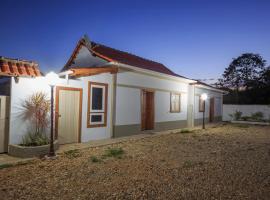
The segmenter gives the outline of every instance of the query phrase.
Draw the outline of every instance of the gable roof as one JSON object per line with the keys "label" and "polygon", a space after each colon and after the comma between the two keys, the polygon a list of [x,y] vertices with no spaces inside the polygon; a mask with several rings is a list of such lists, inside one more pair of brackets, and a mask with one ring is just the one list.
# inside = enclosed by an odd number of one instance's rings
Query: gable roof
{"label": "gable roof", "polygon": [[128,65],[144,69],[169,75],[174,76],[185,78],[187,77],[181,76],[175,73],[168,68],[164,65],[160,63],[147,59],[119,50],[110,47],[94,42],[89,42],[86,38],[82,38],[78,43],[72,55],[64,67],[61,71],[64,71],[70,68],[70,66],[81,48],[83,46],[87,47],[90,52],[94,55],[99,57],[109,62],[114,62]]}
{"label": "gable roof", "polygon": [[0,56],[0,76],[28,76],[32,77],[41,76],[41,72],[40,71],[37,63],[32,61],[21,60],[17,59],[13,59]]}

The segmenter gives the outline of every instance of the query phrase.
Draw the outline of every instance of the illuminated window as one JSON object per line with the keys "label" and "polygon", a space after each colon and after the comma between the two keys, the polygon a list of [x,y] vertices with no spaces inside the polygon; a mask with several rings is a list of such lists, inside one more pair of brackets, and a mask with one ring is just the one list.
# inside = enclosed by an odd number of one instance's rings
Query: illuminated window
{"label": "illuminated window", "polygon": [[108,88],[108,84],[92,82],[89,82],[88,91],[88,119],[87,126],[88,128],[93,127],[99,127],[106,126],[107,112],[107,104]]}
{"label": "illuminated window", "polygon": [[199,97],[199,112],[204,112],[205,111],[204,100],[203,101],[201,97]]}

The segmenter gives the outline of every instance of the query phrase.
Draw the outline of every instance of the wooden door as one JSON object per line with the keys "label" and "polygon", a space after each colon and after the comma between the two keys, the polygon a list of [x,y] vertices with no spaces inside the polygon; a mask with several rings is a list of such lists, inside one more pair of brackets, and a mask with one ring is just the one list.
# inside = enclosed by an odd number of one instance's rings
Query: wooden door
{"label": "wooden door", "polygon": [[9,97],[5,96],[0,96],[0,153],[7,152],[8,148],[8,136],[9,118]]}
{"label": "wooden door", "polygon": [[214,110],[215,106],[215,101],[213,100],[215,100],[213,96],[211,99],[210,97],[210,103],[209,118],[209,122],[213,122],[214,121],[214,117],[215,109]]}
{"label": "wooden door", "polygon": [[142,94],[141,92],[142,97],[141,104],[142,102],[142,107],[141,124],[141,129],[144,130],[150,130],[154,129],[154,92],[152,91],[142,90]]}
{"label": "wooden door", "polygon": [[58,140],[59,144],[63,144],[80,142],[81,122],[82,100],[82,89],[72,88],[61,87],[57,87],[56,92],[56,137]]}

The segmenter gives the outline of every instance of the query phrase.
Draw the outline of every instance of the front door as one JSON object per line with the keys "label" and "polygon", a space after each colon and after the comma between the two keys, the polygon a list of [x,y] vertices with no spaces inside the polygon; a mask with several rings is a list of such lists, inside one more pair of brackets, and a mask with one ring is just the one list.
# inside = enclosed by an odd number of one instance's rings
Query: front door
{"label": "front door", "polygon": [[80,142],[81,122],[82,100],[82,89],[75,88],[61,87],[57,87],[56,90],[56,139],[58,140],[59,144],[74,143]]}
{"label": "front door", "polygon": [[210,103],[209,118],[209,122],[213,122],[214,121],[214,117],[215,109],[214,110],[215,104],[214,97],[210,98]]}
{"label": "front door", "polygon": [[144,130],[150,130],[154,129],[154,92],[152,91],[142,90],[142,94],[141,92],[142,98],[142,107],[141,124],[141,129]]}

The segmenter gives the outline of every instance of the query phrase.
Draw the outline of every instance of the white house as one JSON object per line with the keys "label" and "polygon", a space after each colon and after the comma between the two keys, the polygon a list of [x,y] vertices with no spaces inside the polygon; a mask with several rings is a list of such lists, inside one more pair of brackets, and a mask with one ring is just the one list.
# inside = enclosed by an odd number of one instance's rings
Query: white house
{"label": "white house", "polygon": [[[197,81],[176,74],[162,64],[149,60],[90,41],[87,37],[83,37],[78,43],[70,58],[59,74],[62,78],[55,88],[55,137],[60,144],[82,142],[107,138],[119,137],[138,134],[148,131],[157,131],[192,127],[202,123],[203,105],[200,95],[205,92],[209,97],[206,101],[205,114],[207,122],[221,121],[222,115],[222,99],[223,91]],[[36,64],[23,61],[8,60],[9,68],[14,68],[12,62],[17,63],[18,72],[14,73],[11,69],[10,88],[10,113],[8,139],[8,144],[17,144],[21,142],[22,137],[27,131],[28,122],[23,121],[20,116],[20,102],[35,92],[40,91],[46,92],[50,98],[50,88],[45,77],[41,75]],[[25,66],[26,74],[21,73],[21,66]]]}

